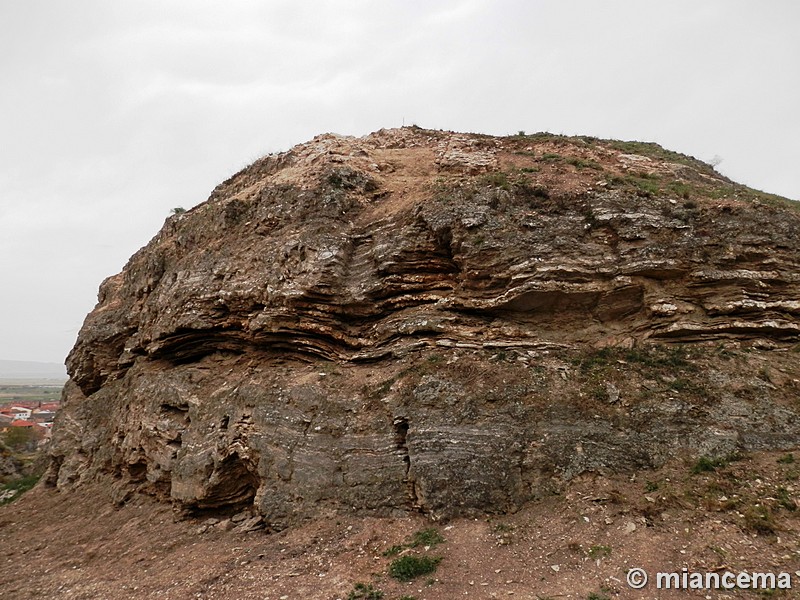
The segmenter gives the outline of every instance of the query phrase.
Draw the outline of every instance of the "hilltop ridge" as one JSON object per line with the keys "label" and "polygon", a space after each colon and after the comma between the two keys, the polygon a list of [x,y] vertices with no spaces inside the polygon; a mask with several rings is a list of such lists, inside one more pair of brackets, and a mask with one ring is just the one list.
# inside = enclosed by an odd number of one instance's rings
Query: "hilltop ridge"
{"label": "hilltop ridge", "polygon": [[172,502],[189,512],[249,509],[255,525],[277,529],[328,511],[418,512],[435,517],[508,511],[550,493],[581,473],[649,469],[686,454],[722,457],[749,449],[791,449],[800,438],[800,421],[788,396],[799,376],[790,352],[800,332],[799,213],[793,203],[733,183],[700,161],[646,144],[547,135],[496,137],[406,128],[355,138],[325,134],[283,153],[262,158],[218,186],[205,204],[169,218],[158,235],[100,288],[98,305],[87,318],[67,362],[70,378],[52,443],[49,482],[63,490],[95,480],[111,481],[120,503],[140,491]]}

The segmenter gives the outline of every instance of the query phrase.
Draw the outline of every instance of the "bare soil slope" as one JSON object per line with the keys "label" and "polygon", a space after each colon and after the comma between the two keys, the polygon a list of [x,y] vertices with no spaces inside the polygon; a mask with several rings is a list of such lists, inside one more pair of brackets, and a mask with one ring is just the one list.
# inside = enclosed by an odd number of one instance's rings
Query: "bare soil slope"
{"label": "bare soil slope", "polygon": [[[64,494],[41,486],[12,505],[0,508],[0,596],[4,599],[184,599],[257,600],[347,599],[360,582],[384,593],[384,600],[413,596],[419,600],[515,598],[633,599],[798,597],[800,575],[800,526],[796,502],[800,465],[785,454],[761,453],[704,472],[696,463],[679,462],[651,472],[625,477],[584,476],[572,482],[563,493],[529,505],[512,515],[434,522],[417,515],[393,519],[345,515],[311,522],[277,533],[227,531],[227,519],[210,526],[207,519],[178,521],[170,507],[142,497],[117,509],[109,503],[106,488],[86,488]],[[629,589],[625,574],[633,567],[645,568],[653,578],[658,571],[791,572],[793,590],[761,593],[750,590],[657,590],[652,583],[642,591]],[[443,557],[436,571],[404,584],[387,574],[392,560],[407,554]],[[435,528],[445,541],[430,548],[407,548],[417,532]],[[397,556],[384,556],[394,546],[405,546]]]}

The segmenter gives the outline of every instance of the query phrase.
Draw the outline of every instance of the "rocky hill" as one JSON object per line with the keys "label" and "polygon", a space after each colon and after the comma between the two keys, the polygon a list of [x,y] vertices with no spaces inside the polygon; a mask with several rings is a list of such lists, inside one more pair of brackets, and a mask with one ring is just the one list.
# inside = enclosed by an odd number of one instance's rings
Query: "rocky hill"
{"label": "rocky hill", "polygon": [[800,443],[797,342],[800,331],[800,214],[795,203],[734,184],[697,160],[650,145],[544,134],[501,138],[404,128],[357,138],[323,135],[283,153],[264,157],[217,187],[203,205],[169,218],[158,235],[100,288],[98,304],[86,320],[67,362],[70,377],[53,435],[48,483],[64,491],[98,482],[111,484],[119,504],[141,492],[175,504],[189,514],[249,512],[248,526],[278,529],[329,512],[389,515],[421,513],[435,518],[514,511],[530,500],[550,495],[582,473],[634,473],[683,458],[723,461],[753,450],[789,450]]}

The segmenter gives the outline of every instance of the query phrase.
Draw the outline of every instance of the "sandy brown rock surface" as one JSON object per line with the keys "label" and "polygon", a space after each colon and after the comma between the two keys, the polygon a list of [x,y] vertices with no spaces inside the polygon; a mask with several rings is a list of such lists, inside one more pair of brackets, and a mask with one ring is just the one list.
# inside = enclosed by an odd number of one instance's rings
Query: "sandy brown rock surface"
{"label": "sandy brown rock surface", "polygon": [[218,186],[206,203],[167,220],[161,232],[117,275],[107,279],[68,359],[70,379],[55,431],[49,482],[61,489],[104,479],[122,503],[135,492],[154,494],[195,512],[251,508],[273,530],[339,508],[383,515],[417,512],[438,517],[513,510],[587,471],[636,472],[688,454],[722,458],[739,451],[794,448],[800,440],[793,347],[799,334],[798,233],[800,214],[793,203],[733,184],[699,161],[650,145],[544,135],[501,138],[404,128],[358,138],[324,135],[282,154],[265,157]]}
{"label": "sandy brown rock surface", "polygon": [[[356,138],[323,135],[281,154],[264,157],[217,187],[205,203],[168,219],[159,233],[119,273],[107,279],[67,361],[70,376],[49,448],[50,466],[42,488],[1,512],[8,551],[3,583],[11,597],[26,597],[26,580],[45,597],[283,597],[346,598],[358,582],[382,588],[389,597],[637,597],[621,583],[627,568],[641,560],[646,568],[745,568],[796,566],[795,482],[789,455],[800,446],[800,318],[800,213],[795,203],[730,182],[704,163],[650,144],[537,134],[502,138],[408,128]],[[386,575],[392,559],[381,554],[434,523],[447,542],[429,550],[443,559],[430,583],[398,583]],[[25,547],[38,566],[28,579],[18,577],[12,563]],[[57,554],[64,564],[45,574]]]}

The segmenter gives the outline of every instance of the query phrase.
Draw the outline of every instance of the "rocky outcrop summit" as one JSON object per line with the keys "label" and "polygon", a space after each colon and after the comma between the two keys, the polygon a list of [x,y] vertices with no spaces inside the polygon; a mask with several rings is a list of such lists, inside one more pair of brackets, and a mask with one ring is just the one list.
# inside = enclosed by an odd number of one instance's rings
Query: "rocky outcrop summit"
{"label": "rocky outcrop summit", "polygon": [[249,510],[273,529],[331,511],[352,510],[391,514],[417,510],[435,517],[512,510],[587,471],[636,471],[686,456],[730,457],[753,449],[790,449],[800,443],[796,341],[800,332],[800,215],[794,203],[735,184],[695,159],[646,144],[540,134],[504,138],[413,129],[383,130],[362,138],[323,135],[283,153],[264,157],[218,186],[204,204],[169,218],[157,236],[100,286],[99,298],[66,362],[70,377],[53,435],[48,482],[64,490],[98,478],[111,481],[120,503],[136,491],[153,494],[191,512]]}

